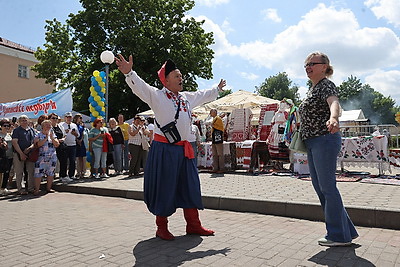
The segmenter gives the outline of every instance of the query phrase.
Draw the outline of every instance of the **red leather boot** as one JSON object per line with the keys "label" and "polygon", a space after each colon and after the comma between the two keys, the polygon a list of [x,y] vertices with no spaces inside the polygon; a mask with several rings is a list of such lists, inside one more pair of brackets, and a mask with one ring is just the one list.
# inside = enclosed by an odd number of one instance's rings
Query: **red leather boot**
{"label": "red leather boot", "polygon": [[175,238],[168,230],[168,225],[167,227],[168,221],[168,217],[160,216],[156,216],[156,223],[157,227],[156,236],[164,240],[172,240]]}
{"label": "red leather boot", "polygon": [[192,234],[204,236],[209,236],[214,234],[214,231],[212,230],[207,229],[203,227],[202,226],[200,221],[199,218],[198,210],[196,208],[192,208],[190,209],[183,209],[186,222],[187,222],[186,231],[187,234]]}

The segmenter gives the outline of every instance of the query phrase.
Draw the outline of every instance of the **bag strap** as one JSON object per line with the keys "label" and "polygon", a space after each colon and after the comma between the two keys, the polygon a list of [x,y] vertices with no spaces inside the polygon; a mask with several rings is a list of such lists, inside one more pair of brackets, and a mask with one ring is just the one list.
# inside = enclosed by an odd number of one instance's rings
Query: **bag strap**
{"label": "bag strap", "polygon": [[[181,102],[179,98],[178,101],[179,99],[178,104],[178,105],[176,113],[174,118],[175,120],[175,124],[177,121],[177,120],[179,117],[180,104]],[[155,122],[158,128],[162,128],[161,127],[155,118]]]}
{"label": "bag strap", "polygon": [[30,141],[32,145],[34,143],[35,133],[32,127],[29,128],[30,134]]}

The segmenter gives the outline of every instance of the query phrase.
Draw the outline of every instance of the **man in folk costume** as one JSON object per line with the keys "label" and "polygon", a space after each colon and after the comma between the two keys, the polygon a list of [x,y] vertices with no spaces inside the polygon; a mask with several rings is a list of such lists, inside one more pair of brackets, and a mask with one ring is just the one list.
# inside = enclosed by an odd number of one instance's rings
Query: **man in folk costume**
{"label": "man in folk costume", "polygon": [[[186,233],[206,236],[213,235],[214,231],[203,228],[199,219],[198,209],[203,209],[198,171],[195,163],[193,149],[191,145],[187,140],[191,133],[192,118],[191,113],[192,108],[216,99],[220,90],[226,85],[226,81],[222,79],[217,87],[203,91],[191,92],[183,92],[183,81],[182,74],[171,60],[167,60],[157,73],[164,87],[160,90],[146,83],[132,70],[133,62],[132,54],[127,62],[122,55],[118,55],[116,62],[118,68],[126,77],[126,82],[135,94],[142,100],[147,103],[154,112],[156,125],[154,139],[149,153],[144,176],[144,199],[150,212],[156,215],[157,236],[165,240],[173,240],[174,236],[167,230],[168,217],[174,213],[177,208],[183,208],[185,219],[187,223]],[[174,125],[178,133],[178,137],[173,133],[175,139],[171,141],[171,136],[164,131],[166,125]]]}

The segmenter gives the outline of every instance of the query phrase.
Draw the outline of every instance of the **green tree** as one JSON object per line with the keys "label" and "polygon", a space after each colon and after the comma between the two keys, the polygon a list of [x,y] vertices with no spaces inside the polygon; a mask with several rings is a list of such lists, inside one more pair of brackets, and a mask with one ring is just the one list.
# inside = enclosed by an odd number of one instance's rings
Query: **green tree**
{"label": "green tree", "polygon": [[230,89],[226,89],[228,90],[224,90],[220,92],[219,93],[218,97],[217,99],[221,98],[230,94],[232,94],[232,90]]}
{"label": "green tree", "polygon": [[394,114],[399,109],[395,105],[395,101],[390,96],[386,97],[382,94],[378,92],[368,84],[362,84],[358,78],[351,76],[339,86],[340,101],[343,109],[346,110],[362,109],[365,117],[369,119],[371,124],[395,124]]}
{"label": "green tree", "polygon": [[299,95],[298,91],[299,89],[297,85],[292,86],[292,81],[288,77],[288,76],[285,72],[281,72],[274,76],[271,76],[264,81],[260,86],[256,86],[256,92],[262,96],[272,98],[277,100],[281,100],[285,98],[291,98],[295,103],[299,103]]}
{"label": "green tree", "polygon": [[[193,91],[197,89],[196,78],[212,79],[211,66],[213,51],[208,47],[214,43],[212,33],[205,33],[201,26],[204,22],[197,22],[192,18],[186,17],[186,13],[194,6],[194,0],[149,0],[145,1],[137,0],[80,0],[83,10],[75,14],[70,14],[65,26],[55,19],[46,22],[46,42],[43,49],[39,47],[35,55],[40,62],[33,68],[39,73],[37,77],[44,78],[49,83],[59,82],[59,90],[70,87],[74,88],[74,109],[81,111],[87,110],[91,75],[94,70],[102,70],[104,66],[99,57],[102,51],[107,50],[127,56],[132,53],[134,60],[134,69],[145,81],[154,86],[162,87],[157,75],[157,71],[165,60],[169,58],[173,59],[183,74],[184,82],[184,89]],[[124,81],[124,76],[117,70],[115,65],[110,65],[109,92],[109,116],[116,116],[119,112],[129,117],[149,107],[134,95]]]}
{"label": "green tree", "polygon": [[339,86],[338,87],[341,102],[342,101],[346,101],[355,97],[359,94],[362,88],[362,84],[360,80],[356,77],[351,75],[351,76]]}

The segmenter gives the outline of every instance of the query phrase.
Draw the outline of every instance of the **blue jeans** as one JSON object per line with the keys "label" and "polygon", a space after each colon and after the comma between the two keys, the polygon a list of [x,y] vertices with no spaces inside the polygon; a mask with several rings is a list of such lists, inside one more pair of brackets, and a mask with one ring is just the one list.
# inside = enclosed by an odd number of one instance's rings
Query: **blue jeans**
{"label": "blue jeans", "polygon": [[116,172],[121,172],[122,170],[122,161],[123,157],[122,150],[122,144],[116,144],[114,145],[113,146],[113,152],[114,168]]}
{"label": "blue jeans", "polygon": [[129,153],[129,149],[128,140],[124,140],[123,158],[123,170],[128,171],[129,169],[129,156],[128,158]]}
{"label": "blue jeans", "polygon": [[102,152],[102,148],[93,148],[94,159],[94,166],[93,166],[96,171],[96,173],[99,167],[104,168],[106,168],[107,152]]}
{"label": "blue jeans", "polygon": [[326,239],[337,242],[350,242],[353,238],[359,236],[343,205],[342,199],[336,184],[336,173],[337,156],[340,150],[341,144],[341,137],[339,133],[329,134],[304,140],[307,148],[309,168],[313,186],[317,194],[324,212],[327,232]]}

